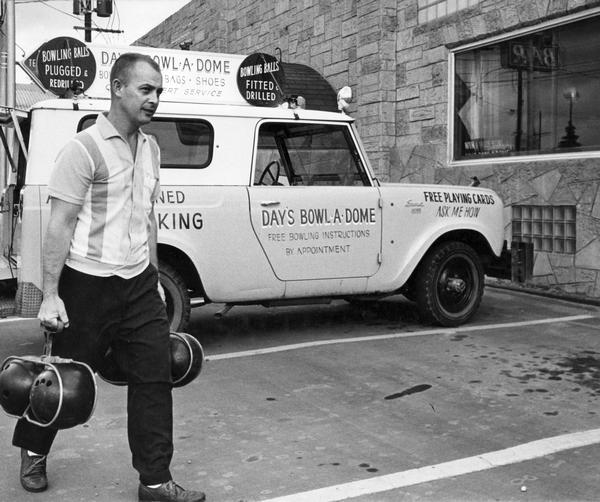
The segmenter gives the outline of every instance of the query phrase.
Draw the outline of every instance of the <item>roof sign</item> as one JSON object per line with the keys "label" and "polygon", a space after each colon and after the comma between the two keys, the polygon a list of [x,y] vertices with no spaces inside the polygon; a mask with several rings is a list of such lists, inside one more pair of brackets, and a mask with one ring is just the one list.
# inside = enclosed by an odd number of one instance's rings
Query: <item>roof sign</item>
{"label": "roof sign", "polygon": [[76,88],[84,90],[88,89],[94,80],[96,72],[96,65],[95,58],[84,43],[71,37],[59,37],[46,42],[25,61],[25,65],[34,72],[43,87],[61,97],[67,92]]}
{"label": "roof sign", "polygon": [[237,83],[238,89],[243,98],[249,103],[256,106],[268,106],[272,107],[280,105],[284,99],[282,87],[284,80],[283,68],[278,60],[272,55],[261,53],[255,53],[245,58],[242,62],[237,73]]}
{"label": "roof sign", "polygon": [[304,65],[280,62],[275,56],[263,53],[255,53],[250,56],[132,46],[118,47],[88,44],[69,37],[59,37],[46,42],[23,61],[22,67],[45,88],[62,97],[68,97],[81,92],[87,97],[110,99],[110,72],[114,63],[121,54],[129,52],[141,53],[149,56],[159,64],[163,78],[162,102],[180,102],[274,107],[301,96],[305,98],[308,108],[337,111],[335,93],[328,82],[315,70]]}
{"label": "roof sign", "polygon": [[193,102],[202,102],[220,104],[247,104],[239,93],[236,81],[238,69],[245,56],[225,54],[131,46],[117,47],[87,44],[69,37],[59,37],[44,44],[24,61],[25,68],[49,90],[60,96],[68,95],[69,88],[73,88],[73,82],[80,87],[86,96],[97,98],[110,98],[110,71],[113,64],[120,55],[127,52],[134,52],[150,55],[160,66],[163,77],[163,91],[160,101]]}
{"label": "roof sign", "polygon": [[109,97],[110,83],[109,79],[111,67],[120,55],[127,52],[136,52],[149,55],[157,62],[161,69],[163,77],[163,91],[160,101],[192,102],[199,102],[225,104],[246,104],[238,92],[235,79],[238,67],[245,56],[225,54],[139,47],[130,47],[120,48],[104,46],[89,46],[98,61],[98,71],[96,79],[88,94],[94,96]]}

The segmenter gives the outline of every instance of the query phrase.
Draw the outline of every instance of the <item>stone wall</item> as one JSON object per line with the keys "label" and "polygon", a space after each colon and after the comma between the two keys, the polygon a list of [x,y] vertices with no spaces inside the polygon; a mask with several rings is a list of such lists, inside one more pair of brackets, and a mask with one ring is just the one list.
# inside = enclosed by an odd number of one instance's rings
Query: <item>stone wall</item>
{"label": "stone wall", "polygon": [[577,208],[576,254],[536,252],[534,284],[557,288],[566,292],[600,297],[600,191],[599,159],[509,163],[470,167],[448,167],[448,56],[452,47],[539,24],[545,21],[599,6],[600,0],[483,0],[473,7],[424,25],[418,23],[417,0],[275,0],[271,2],[251,0],[194,0],[138,42],[149,45],[177,48],[181,42],[190,41],[192,50],[248,54],[260,51],[275,54],[280,50],[284,61],[308,64],[323,74],[336,90],[350,84],[356,97],[348,113],[354,116],[376,174],[383,181],[442,183],[467,185],[473,175],[500,194],[506,205],[506,238],[511,239],[511,204],[573,205]]}

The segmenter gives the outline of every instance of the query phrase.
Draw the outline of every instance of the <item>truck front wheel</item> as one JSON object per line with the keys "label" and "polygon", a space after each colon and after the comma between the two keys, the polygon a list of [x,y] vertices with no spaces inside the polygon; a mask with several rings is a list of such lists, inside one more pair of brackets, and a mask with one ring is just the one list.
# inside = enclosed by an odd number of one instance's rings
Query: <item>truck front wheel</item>
{"label": "truck front wheel", "polygon": [[159,264],[160,276],[160,281],[163,287],[165,293],[167,314],[172,331],[184,331],[188,325],[190,314],[190,300],[186,284],[176,269],[167,263],[161,261]]}
{"label": "truck front wheel", "polygon": [[423,320],[445,326],[456,326],[464,323],[474,315],[480,304],[484,288],[484,272],[479,257],[471,247],[461,242],[445,242],[430,250],[419,266],[416,284],[416,294],[417,306]]}

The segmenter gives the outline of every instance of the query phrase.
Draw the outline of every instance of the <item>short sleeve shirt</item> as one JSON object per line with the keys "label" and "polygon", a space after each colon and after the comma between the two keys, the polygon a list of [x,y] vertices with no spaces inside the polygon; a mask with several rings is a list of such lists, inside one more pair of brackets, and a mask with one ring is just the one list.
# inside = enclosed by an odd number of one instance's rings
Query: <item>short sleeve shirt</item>
{"label": "short sleeve shirt", "polygon": [[48,186],[50,196],[71,203],[81,205],[66,262],[68,266],[85,273],[98,276],[116,275],[125,278],[131,278],[142,272],[149,265],[149,228],[153,205],[159,196],[159,177],[160,155],[158,144],[150,137],[139,130],[135,159],[128,143],[117,131],[104,114],[100,114],[95,124],[79,133],[63,148],[56,161]]}

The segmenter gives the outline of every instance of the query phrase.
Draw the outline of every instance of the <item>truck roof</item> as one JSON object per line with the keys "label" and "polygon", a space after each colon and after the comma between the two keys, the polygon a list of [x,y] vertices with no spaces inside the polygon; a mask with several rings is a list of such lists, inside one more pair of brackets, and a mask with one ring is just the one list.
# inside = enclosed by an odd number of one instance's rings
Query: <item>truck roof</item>
{"label": "truck roof", "polygon": [[[338,108],[337,94],[327,80],[318,71],[304,64],[288,62],[267,53],[255,53],[247,55],[189,51],[147,47],[122,47],[87,44],[70,37],[57,37],[45,43],[23,62],[22,67],[34,81],[47,90],[62,98],[76,96],[94,99],[110,99],[110,77],[113,64],[123,53],[132,52],[144,54],[156,63],[163,77],[163,92],[161,96],[161,108],[166,102],[177,103],[275,108],[283,105],[296,106],[300,104],[304,109],[337,112]],[[254,112],[248,111],[242,114],[251,117]],[[264,111],[255,115],[272,114]],[[222,111],[218,114],[228,114]]]}
{"label": "truck roof", "polygon": [[[244,117],[285,120],[294,119],[343,122],[354,122],[353,118],[344,113],[314,110],[299,108],[290,108],[282,106],[272,107],[266,107],[243,105],[232,105],[180,102],[160,102],[156,115],[158,117],[165,115],[175,115],[184,117],[221,116]],[[31,111],[44,109],[63,110],[71,110],[75,109],[99,113],[108,110],[110,106],[110,100],[93,98],[62,99],[58,98],[36,102],[30,109]]]}

